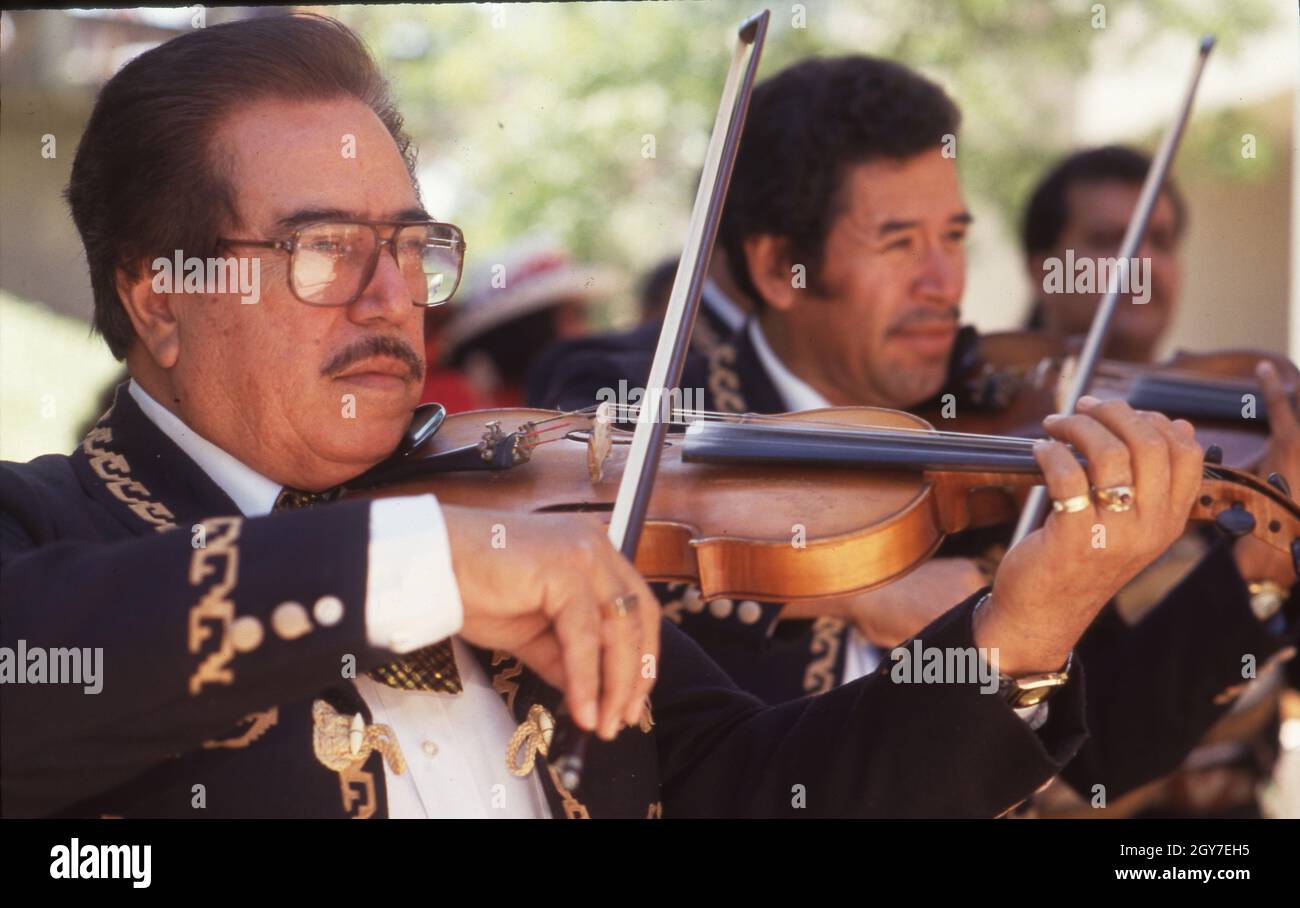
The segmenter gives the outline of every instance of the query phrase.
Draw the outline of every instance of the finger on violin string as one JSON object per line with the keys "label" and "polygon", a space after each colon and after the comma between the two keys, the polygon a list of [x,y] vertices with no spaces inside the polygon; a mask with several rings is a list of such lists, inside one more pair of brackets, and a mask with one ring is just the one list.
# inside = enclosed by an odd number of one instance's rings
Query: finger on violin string
{"label": "finger on violin string", "polygon": [[[1195,443],[1195,429],[1191,422],[1182,418],[1171,420],[1171,425],[1178,435],[1185,439]],[[1200,447],[1199,442],[1196,446]]]}
{"label": "finger on violin string", "polygon": [[[1170,483],[1171,458],[1170,439],[1162,428],[1170,422],[1163,414],[1146,411],[1136,411],[1124,401],[1116,399],[1097,403],[1088,408],[1087,416],[1095,420],[1124,444],[1128,451],[1130,482],[1101,481],[1101,477],[1093,477],[1098,492],[1105,499],[1104,490],[1129,486],[1140,488],[1155,501],[1159,501],[1167,494]],[[1123,510],[1117,506],[1111,510]]]}
{"label": "finger on violin string", "polygon": [[1044,482],[1051,500],[1053,513],[1049,518],[1074,515],[1083,512],[1095,513],[1091,499],[1088,478],[1082,466],[1068,447],[1059,441],[1035,441],[1033,448],[1033,453],[1043,475]]}
{"label": "finger on violin string", "polygon": [[1052,438],[1071,444],[1087,462],[1086,475],[1094,487],[1101,489],[1134,486],[1134,478],[1129,449],[1123,441],[1096,419],[1089,415],[1078,414],[1070,416],[1053,415],[1043,419],[1044,428]]}
{"label": "finger on violin string", "polygon": [[1286,389],[1275,365],[1267,360],[1261,360],[1256,367],[1256,374],[1268,413],[1272,434],[1284,438],[1293,438],[1300,433],[1300,421],[1298,421],[1290,393]]}
{"label": "finger on violin string", "polygon": [[1199,492],[1202,476],[1202,467],[1204,460],[1204,447],[1196,440],[1194,427],[1185,419],[1170,420],[1162,414],[1139,410],[1141,416],[1153,427],[1164,436],[1169,449],[1170,463],[1170,477],[1169,504],[1181,511],[1184,502],[1190,510],[1191,502]]}

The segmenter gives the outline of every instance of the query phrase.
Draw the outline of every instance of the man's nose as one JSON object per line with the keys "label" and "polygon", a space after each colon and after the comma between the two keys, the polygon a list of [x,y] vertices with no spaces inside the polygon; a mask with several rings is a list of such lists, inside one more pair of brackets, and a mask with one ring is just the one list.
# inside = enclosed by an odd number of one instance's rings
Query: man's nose
{"label": "man's nose", "polygon": [[964,275],[964,264],[961,255],[945,248],[943,244],[929,244],[920,256],[915,287],[924,300],[946,304],[953,304],[960,292]]}
{"label": "man's nose", "polygon": [[374,272],[359,298],[350,308],[350,316],[355,321],[361,322],[382,319],[396,323],[412,316],[417,308],[413,304],[409,287],[398,266],[390,243],[386,243],[380,248]]}

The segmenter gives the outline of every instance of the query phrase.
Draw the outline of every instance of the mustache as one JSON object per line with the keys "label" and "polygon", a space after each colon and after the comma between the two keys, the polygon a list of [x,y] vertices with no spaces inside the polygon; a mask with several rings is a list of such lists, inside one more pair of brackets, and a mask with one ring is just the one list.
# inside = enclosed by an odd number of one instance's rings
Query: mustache
{"label": "mustache", "polygon": [[404,339],[388,335],[372,335],[351,344],[333,356],[321,369],[322,375],[329,377],[336,375],[354,364],[376,356],[387,356],[397,359],[408,367],[410,381],[419,382],[423,380],[425,369],[424,357],[419,353]]}
{"label": "mustache", "polygon": [[956,305],[939,310],[929,309],[920,310],[909,313],[890,326],[887,334],[892,335],[921,328],[938,327],[956,327],[959,322],[960,310]]}

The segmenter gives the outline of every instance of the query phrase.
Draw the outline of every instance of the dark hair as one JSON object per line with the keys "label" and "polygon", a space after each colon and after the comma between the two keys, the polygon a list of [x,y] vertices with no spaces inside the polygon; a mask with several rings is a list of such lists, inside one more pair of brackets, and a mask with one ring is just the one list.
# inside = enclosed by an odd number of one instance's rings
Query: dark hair
{"label": "dark hair", "polygon": [[880,158],[903,160],[940,146],[946,134],[956,135],[961,113],[942,88],[898,63],[860,55],[809,59],[790,67],[755,87],[720,227],[720,239],[736,284],[760,306],[763,302],[750,276],[743,244],[748,237],[766,233],[785,238],[792,259],[806,266],[807,287],[817,290],[826,237],[844,205],[841,190],[848,168]]}
{"label": "dark hair", "polygon": [[638,296],[642,319],[662,317],[672,288],[679,265],[678,257],[674,256],[660,262],[642,276],[638,288]]}
{"label": "dark hair", "polygon": [[143,53],[124,66],[101,90],[77,151],[66,196],[86,251],[94,300],[94,325],[118,360],[124,358],[136,336],[117,291],[117,270],[136,276],[140,262],[181,249],[188,256],[216,256],[220,232],[241,226],[228,160],[213,147],[213,137],[223,118],[242,105],[274,97],[316,101],[351,95],[371,108],[392,136],[414,182],[415,154],[384,80],[362,42],[342,23],[316,15],[273,15],[197,29]]}
{"label": "dark hair", "polygon": [[[1038,183],[1031,196],[1022,222],[1021,241],[1025,254],[1030,256],[1050,251],[1056,247],[1069,219],[1067,200],[1070,187],[1079,184],[1116,181],[1140,186],[1145,180],[1152,161],[1145,153],[1125,146],[1113,145],[1075,152],[1063,159]],[[1175,210],[1175,234],[1181,234],[1185,221],[1185,206],[1177,186],[1167,179],[1163,191],[1169,198]]]}

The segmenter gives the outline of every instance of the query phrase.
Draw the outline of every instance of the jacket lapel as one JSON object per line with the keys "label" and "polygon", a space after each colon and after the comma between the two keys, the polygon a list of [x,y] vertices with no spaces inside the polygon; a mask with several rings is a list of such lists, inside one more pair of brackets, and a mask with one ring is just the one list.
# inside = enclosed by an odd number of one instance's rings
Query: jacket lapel
{"label": "jacket lapel", "polygon": [[103,415],[72,455],[73,468],[88,494],[103,504],[107,510],[135,535],[188,527],[208,517],[239,514],[237,506],[200,468],[141,411],[124,383],[118,386],[112,407]]}

